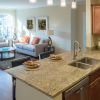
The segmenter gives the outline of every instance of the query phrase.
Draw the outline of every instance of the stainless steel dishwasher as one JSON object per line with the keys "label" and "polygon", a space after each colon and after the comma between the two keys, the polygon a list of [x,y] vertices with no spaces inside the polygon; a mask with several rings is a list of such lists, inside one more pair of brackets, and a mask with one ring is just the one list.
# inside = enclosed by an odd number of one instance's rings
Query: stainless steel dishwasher
{"label": "stainless steel dishwasher", "polygon": [[79,82],[73,86],[69,89],[63,92],[63,100],[88,100],[88,88],[89,78],[87,77],[83,79]]}

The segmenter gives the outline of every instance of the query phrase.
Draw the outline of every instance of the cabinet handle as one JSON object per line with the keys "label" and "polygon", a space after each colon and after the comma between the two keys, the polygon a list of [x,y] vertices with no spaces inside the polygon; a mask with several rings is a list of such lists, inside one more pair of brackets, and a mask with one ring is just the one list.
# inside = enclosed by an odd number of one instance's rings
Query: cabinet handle
{"label": "cabinet handle", "polygon": [[80,93],[80,89],[76,91],[76,94]]}
{"label": "cabinet handle", "polygon": [[76,94],[80,93],[80,91],[79,89],[76,93]]}
{"label": "cabinet handle", "polygon": [[83,89],[83,87],[81,87],[77,92],[76,90],[76,94],[80,93]]}

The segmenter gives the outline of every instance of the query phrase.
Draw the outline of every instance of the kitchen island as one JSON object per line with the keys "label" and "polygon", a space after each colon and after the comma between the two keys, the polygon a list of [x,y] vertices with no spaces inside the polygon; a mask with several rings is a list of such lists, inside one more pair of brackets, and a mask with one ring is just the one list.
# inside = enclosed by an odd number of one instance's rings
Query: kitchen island
{"label": "kitchen island", "polygon": [[[83,69],[71,66],[69,64],[74,61],[73,60],[72,52],[66,52],[59,55],[62,57],[62,60],[56,61],[51,61],[51,60],[47,58],[48,59],[39,60],[40,66],[40,67],[32,71],[26,71],[26,69],[24,65],[18,66],[17,67],[6,70],[9,74],[11,74],[15,79],[16,77],[16,100],[63,100],[63,96],[62,96],[64,91],[68,90],[78,83],[91,74],[91,73],[100,68],[100,63],[96,64],[93,66],[87,69]],[[100,59],[100,52],[98,51],[88,51],[90,52],[80,53],[80,54],[77,59],[80,59],[84,57],[88,57],[93,58]]]}

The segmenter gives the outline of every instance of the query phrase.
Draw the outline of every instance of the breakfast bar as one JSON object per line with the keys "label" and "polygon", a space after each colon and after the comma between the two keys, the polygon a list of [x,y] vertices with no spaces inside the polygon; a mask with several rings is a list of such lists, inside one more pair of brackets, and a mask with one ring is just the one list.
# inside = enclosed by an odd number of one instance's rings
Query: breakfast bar
{"label": "breakfast bar", "polygon": [[[16,95],[15,93],[16,100],[68,100],[63,97],[63,96],[65,93],[65,91],[69,91],[72,88],[76,86],[77,86],[78,83],[80,87],[81,85],[80,81],[81,82],[86,82],[83,80],[87,80],[88,83],[88,76],[92,73],[100,68],[100,64],[99,62],[92,66],[86,69],[75,67],[71,66],[70,63],[72,63],[74,61],[72,56],[72,52],[66,52],[58,55],[63,59],[55,61],[54,61],[48,58],[41,60],[38,61],[40,65],[39,67],[33,70],[27,71],[25,65],[21,65],[14,68],[12,68],[5,71],[7,72],[13,76],[16,80]],[[83,52],[78,55],[77,60],[78,60],[82,58],[87,57],[95,59],[100,60],[100,52],[98,51],[85,51],[85,53]]]}

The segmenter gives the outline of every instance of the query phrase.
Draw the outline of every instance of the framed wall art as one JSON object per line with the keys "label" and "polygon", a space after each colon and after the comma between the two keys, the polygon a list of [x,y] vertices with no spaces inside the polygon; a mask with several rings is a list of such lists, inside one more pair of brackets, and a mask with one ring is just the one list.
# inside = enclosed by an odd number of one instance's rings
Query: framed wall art
{"label": "framed wall art", "polygon": [[27,29],[35,30],[35,18],[30,18],[28,20],[27,18],[26,26],[27,24]]}
{"label": "framed wall art", "polygon": [[48,17],[37,17],[36,20],[36,31],[44,31],[48,30]]}

